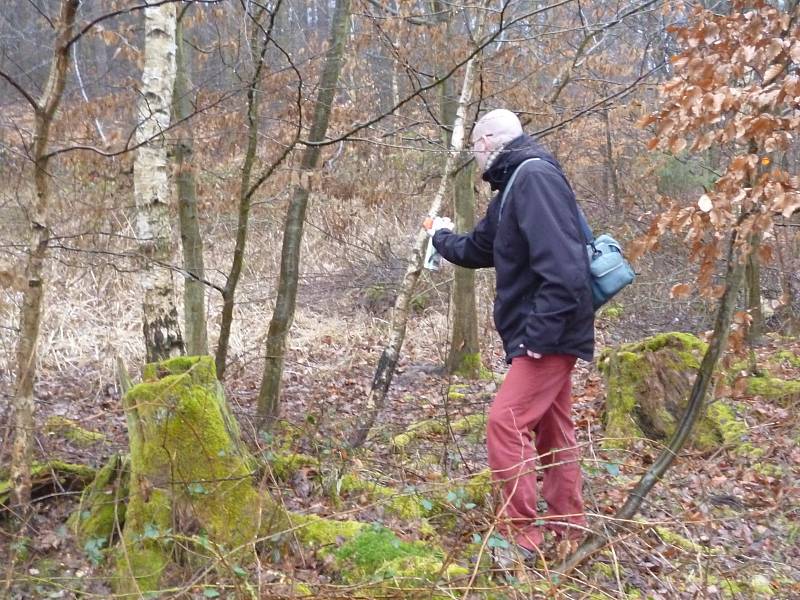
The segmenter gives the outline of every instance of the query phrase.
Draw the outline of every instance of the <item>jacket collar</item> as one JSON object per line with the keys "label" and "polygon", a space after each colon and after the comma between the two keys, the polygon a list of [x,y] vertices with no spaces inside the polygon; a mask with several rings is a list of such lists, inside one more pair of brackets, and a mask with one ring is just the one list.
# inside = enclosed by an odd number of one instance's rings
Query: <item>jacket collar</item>
{"label": "jacket collar", "polygon": [[503,190],[517,166],[529,158],[539,158],[548,162],[560,169],[559,162],[530,136],[524,134],[507,143],[500,151],[483,174],[482,179],[490,184],[492,191]]}

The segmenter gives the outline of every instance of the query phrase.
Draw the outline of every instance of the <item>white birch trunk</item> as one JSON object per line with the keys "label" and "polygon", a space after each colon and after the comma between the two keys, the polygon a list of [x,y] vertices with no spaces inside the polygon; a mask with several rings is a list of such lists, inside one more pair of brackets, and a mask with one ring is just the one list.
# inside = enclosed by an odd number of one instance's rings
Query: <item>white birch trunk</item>
{"label": "white birch trunk", "polygon": [[169,126],[176,67],[176,5],[170,3],[145,9],[145,56],[138,109],[139,123],[136,133],[136,142],[140,144],[134,164],[134,193],[136,208],[135,231],[144,263],[140,277],[143,294],[143,326],[147,361],[152,362],[180,354],[183,348],[176,305],[176,297],[172,273],[164,266],[172,260],[172,245],[169,212],[170,191],[165,137],[163,133]]}

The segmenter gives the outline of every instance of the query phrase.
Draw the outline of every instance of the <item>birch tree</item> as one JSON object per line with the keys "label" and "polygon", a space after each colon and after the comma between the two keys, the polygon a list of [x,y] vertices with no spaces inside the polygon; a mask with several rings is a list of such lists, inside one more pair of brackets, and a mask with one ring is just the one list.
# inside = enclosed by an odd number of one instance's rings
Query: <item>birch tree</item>
{"label": "birch tree", "polygon": [[176,68],[176,8],[173,2],[145,8],[145,42],[144,63],[138,108],[139,120],[135,137],[139,147],[134,164],[134,193],[136,208],[135,232],[144,263],[139,280],[143,289],[143,327],[147,362],[152,362],[182,353],[183,345],[175,302],[175,290],[171,272],[165,267],[172,255],[169,209],[170,190],[168,178],[168,167],[164,131],[169,127]]}
{"label": "birch tree", "polygon": [[12,502],[17,508],[20,519],[24,522],[29,510],[31,491],[31,472],[32,438],[34,430],[34,390],[39,332],[42,319],[44,291],[44,269],[48,251],[49,231],[49,210],[51,195],[48,146],[50,142],[50,130],[65,87],[73,32],[79,0],[62,0],[56,28],[56,36],[49,74],[43,93],[37,101],[16,82],[0,71],[0,73],[25,99],[33,110],[35,127],[32,151],[35,197],[28,213],[29,229],[28,254],[25,275],[26,282],[19,318],[20,328],[16,351],[16,386],[14,400],[14,437],[11,466]]}

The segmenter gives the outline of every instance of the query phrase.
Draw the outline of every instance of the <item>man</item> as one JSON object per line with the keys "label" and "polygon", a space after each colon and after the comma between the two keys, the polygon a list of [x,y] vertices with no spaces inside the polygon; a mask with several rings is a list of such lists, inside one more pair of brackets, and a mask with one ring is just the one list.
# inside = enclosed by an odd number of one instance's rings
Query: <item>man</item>
{"label": "man", "polygon": [[[571,373],[577,358],[592,360],[594,342],[594,317],[586,244],[579,222],[576,200],[557,160],[523,132],[516,114],[502,108],[485,114],[475,125],[471,137],[473,156],[495,194],[484,217],[469,234],[455,234],[449,219],[435,218],[428,231],[438,252],[450,262],[468,268],[494,267],[496,271],[495,323],[511,366],[488,414],[487,437],[489,465],[502,494],[498,526],[514,552],[529,560],[537,554],[543,542],[542,520],[559,540],[577,540],[585,526],[578,450],[571,416]],[[535,454],[530,442],[533,433],[543,475],[543,496],[548,506],[547,515],[537,515]],[[501,209],[503,190],[518,167],[518,171]]]}

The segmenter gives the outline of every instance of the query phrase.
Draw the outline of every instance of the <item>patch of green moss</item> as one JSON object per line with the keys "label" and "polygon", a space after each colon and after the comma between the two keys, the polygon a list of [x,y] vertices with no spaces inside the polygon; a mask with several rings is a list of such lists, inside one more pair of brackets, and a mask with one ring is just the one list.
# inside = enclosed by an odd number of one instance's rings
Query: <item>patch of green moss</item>
{"label": "patch of green moss", "polygon": [[441,559],[441,555],[435,551],[427,544],[419,542],[407,542],[399,539],[393,531],[378,525],[365,527],[333,553],[337,559],[348,566],[344,571],[344,576],[347,581],[352,582],[360,581],[376,573],[387,564],[398,559],[412,558],[436,558]]}
{"label": "patch of green moss", "polygon": [[314,465],[319,462],[312,456],[300,453],[273,453],[270,457],[268,462],[276,479],[283,481],[288,481],[295,472],[303,467]]}
{"label": "patch of green moss", "polygon": [[752,466],[753,471],[762,476],[766,477],[779,478],[783,477],[785,473],[785,469],[780,465],[770,463],[758,462],[754,462]]}
{"label": "patch of green moss", "polygon": [[[37,489],[52,485],[57,482],[65,488],[80,489],[94,479],[96,475],[96,470],[90,466],[57,460],[53,460],[45,462],[34,462],[31,466],[31,475],[32,489],[35,493]],[[12,488],[9,469],[0,469],[0,506],[8,501]]]}
{"label": "patch of green moss", "polygon": [[451,384],[448,390],[448,400],[460,400],[466,398],[466,393],[465,393],[468,388],[466,385],[458,384]]}
{"label": "patch of green moss", "polygon": [[65,439],[70,441],[79,446],[84,447],[90,446],[96,443],[104,441],[107,439],[104,434],[83,428],[74,421],[61,416],[52,416],[47,419],[44,428],[46,433],[63,437]]}
{"label": "patch of green moss", "polygon": [[753,395],[757,395],[767,399],[779,401],[800,397],[800,381],[789,381],[767,376],[761,377],[750,377],[747,381],[747,392]]}
{"label": "patch of green moss", "polygon": [[720,549],[705,547],[682,535],[665,527],[659,526],[655,526],[654,530],[662,541],[667,545],[679,548],[691,554],[702,554],[711,555],[720,554]]}
{"label": "patch of green moss", "polygon": [[95,546],[98,540],[103,540],[105,548],[109,546],[110,541],[117,529],[121,530],[124,524],[128,496],[129,460],[115,453],[100,470],[92,483],[83,491],[78,507],[68,519],[68,525],[82,546],[92,539]]}
{"label": "patch of green moss", "polygon": [[291,520],[291,525],[294,534],[301,543],[317,548],[332,547],[344,540],[352,538],[369,525],[356,521],[339,521],[320,517],[316,515],[292,515]]}
{"label": "patch of green moss", "polygon": [[381,504],[388,513],[406,520],[413,520],[423,518],[425,511],[416,494],[401,493],[397,489],[364,480],[351,472],[342,476],[340,488],[342,492],[353,493],[365,493],[371,501]]}
{"label": "patch of green moss", "polygon": [[603,306],[600,310],[598,314],[598,318],[603,318],[609,320],[617,320],[622,317],[624,311],[622,306],[616,303],[610,303]]}
{"label": "patch of green moss", "polygon": [[457,364],[452,367],[452,373],[468,379],[477,379],[481,377],[481,372],[484,368],[482,364],[480,353],[476,352],[474,353],[465,353],[460,356]]}
{"label": "patch of green moss", "polygon": [[774,355],[774,358],[777,362],[786,363],[795,368],[800,368],[800,356],[791,351],[787,350],[783,350],[778,352]]}
{"label": "patch of green moss", "polygon": [[[447,433],[447,427],[445,422],[440,419],[429,419],[414,423],[407,428],[407,431],[392,438],[392,446],[397,451],[404,451],[412,441],[418,438],[439,435],[443,435]],[[467,434],[485,430],[486,422],[486,415],[483,413],[477,413],[460,418],[451,422],[450,427],[455,434]]]}

